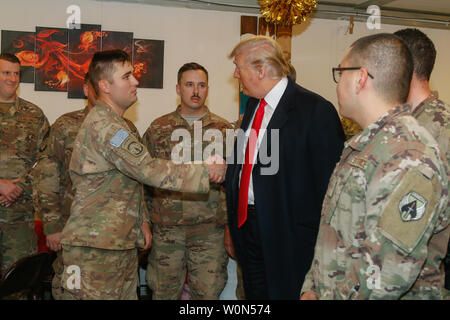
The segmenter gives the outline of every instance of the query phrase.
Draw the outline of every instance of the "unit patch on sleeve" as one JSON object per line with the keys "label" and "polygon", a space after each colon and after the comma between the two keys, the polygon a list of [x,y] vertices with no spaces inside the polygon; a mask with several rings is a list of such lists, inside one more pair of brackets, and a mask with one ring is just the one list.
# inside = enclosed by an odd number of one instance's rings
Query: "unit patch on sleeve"
{"label": "unit patch on sleeve", "polygon": [[403,221],[407,222],[412,221],[416,221],[420,220],[423,216],[425,212],[427,204],[427,200],[417,193],[413,191],[411,191],[402,198],[399,204],[400,215]]}
{"label": "unit patch on sleeve", "polygon": [[132,141],[127,142],[123,147],[130,153],[135,156],[138,156],[142,154],[144,150],[144,148],[141,144],[136,141],[130,140]]}
{"label": "unit patch on sleeve", "polygon": [[121,146],[123,142],[124,142],[129,135],[130,134],[126,131],[122,129],[120,129],[110,140],[110,144],[117,148]]}
{"label": "unit patch on sleeve", "polygon": [[404,176],[389,196],[378,223],[379,230],[385,237],[407,253],[411,253],[415,248],[422,238],[430,224],[434,216],[435,210],[438,204],[438,198],[434,187],[438,182],[435,177],[429,178],[421,173],[420,169],[410,169]]}

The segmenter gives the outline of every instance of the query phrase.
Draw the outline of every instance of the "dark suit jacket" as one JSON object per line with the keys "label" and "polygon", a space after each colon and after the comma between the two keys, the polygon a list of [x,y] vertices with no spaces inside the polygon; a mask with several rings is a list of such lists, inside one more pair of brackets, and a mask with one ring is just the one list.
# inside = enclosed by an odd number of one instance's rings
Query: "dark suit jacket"
{"label": "dark suit jacket", "polygon": [[[276,149],[272,141],[273,129],[279,129],[279,168],[276,174],[261,174],[263,169],[267,170],[273,163],[268,163],[261,158],[261,148],[258,154],[258,160],[254,165],[252,173],[256,208],[265,263],[269,299],[298,299],[305,276],[311,265],[319,225],[322,204],[331,174],[340,157],[343,148],[344,134],[338,115],[332,104],[318,95],[299,86],[289,79],[287,87],[269,123],[263,142],[268,144],[267,153],[274,157]],[[229,159],[226,180],[228,217],[231,235],[239,263],[245,263],[240,237],[237,227],[237,219],[239,188],[239,174],[243,165],[237,163],[237,150],[243,149],[235,143],[232,159]],[[248,102],[241,127],[245,132],[259,101],[251,98]]]}

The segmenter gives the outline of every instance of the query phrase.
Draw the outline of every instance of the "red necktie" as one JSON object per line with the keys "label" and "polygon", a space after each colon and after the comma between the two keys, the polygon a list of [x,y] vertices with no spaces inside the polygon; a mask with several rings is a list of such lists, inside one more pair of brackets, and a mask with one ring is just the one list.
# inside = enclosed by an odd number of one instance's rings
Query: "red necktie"
{"label": "red necktie", "polygon": [[250,178],[252,170],[253,165],[253,161],[255,152],[257,140],[259,133],[264,114],[264,109],[267,103],[264,99],[262,99],[258,108],[255,115],[246,148],[244,162],[242,169],[239,191],[238,218],[238,229],[244,224],[247,219],[248,193]]}

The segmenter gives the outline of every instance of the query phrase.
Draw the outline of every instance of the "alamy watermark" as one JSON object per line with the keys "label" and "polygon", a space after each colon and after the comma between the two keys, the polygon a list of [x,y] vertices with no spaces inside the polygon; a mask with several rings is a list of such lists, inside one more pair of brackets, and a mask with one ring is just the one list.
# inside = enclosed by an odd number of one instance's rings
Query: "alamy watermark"
{"label": "alamy watermark", "polygon": [[80,29],[81,27],[81,8],[77,5],[71,5],[67,7],[66,12],[66,13],[71,15],[66,19],[66,25],[68,29]]}
{"label": "alamy watermark", "polygon": [[75,265],[70,265],[69,267],[68,265],[66,272],[71,275],[67,278],[66,284],[67,288],[71,290],[77,289],[78,291],[81,287],[81,271],[79,266]]}
{"label": "alamy watermark", "polygon": [[[171,141],[178,142],[171,150],[171,160],[176,164],[202,163],[211,156],[216,155],[224,157],[227,164],[244,164],[245,150],[247,143],[257,146],[257,160],[261,165],[261,175],[274,175],[278,172],[279,166],[279,129],[272,129],[268,130],[262,129],[259,132],[259,140],[254,128],[246,132],[241,129],[225,129],[225,137],[219,129],[207,129],[204,133],[200,120],[194,123],[194,131],[193,138],[190,131],[183,128],[173,130],[171,137]],[[231,152],[224,152],[232,149],[236,140],[236,154],[231,154]],[[255,155],[250,155],[248,162],[254,164]],[[204,142],[209,143],[203,148]],[[194,153],[192,156],[192,148]],[[225,156],[228,154],[232,156]]]}
{"label": "alamy watermark", "polygon": [[381,289],[381,272],[380,268],[376,265],[370,265],[367,269],[367,271],[366,271],[369,276],[366,281],[367,287],[368,289],[373,290],[377,289],[377,290]]}
{"label": "alamy watermark", "polygon": [[375,5],[371,5],[367,8],[366,12],[370,15],[367,20],[366,25],[369,30],[372,30],[377,29],[377,30],[381,29],[381,11],[379,6]]}

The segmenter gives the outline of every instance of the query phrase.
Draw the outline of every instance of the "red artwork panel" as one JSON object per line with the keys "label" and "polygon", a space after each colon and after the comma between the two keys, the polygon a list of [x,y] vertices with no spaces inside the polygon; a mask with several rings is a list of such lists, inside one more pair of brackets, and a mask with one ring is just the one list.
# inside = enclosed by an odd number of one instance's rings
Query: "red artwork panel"
{"label": "red artwork panel", "polygon": [[68,30],[60,28],[36,27],[35,83],[35,91],[67,91],[68,79]]}
{"label": "red artwork panel", "polygon": [[34,83],[34,68],[35,46],[35,33],[33,32],[12,31],[6,30],[2,30],[1,35],[1,52],[14,54],[19,58],[21,65],[21,82],[28,83]]}
{"label": "red artwork panel", "polygon": [[95,52],[100,50],[101,44],[101,25],[93,25],[81,24],[79,29],[69,29],[69,71],[68,98],[85,98],[83,91],[83,86],[85,75],[88,71],[89,65]]}
{"label": "red artwork panel", "polygon": [[133,42],[133,33],[131,32],[104,31],[103,31],[102,32],[102,51],[117,49],[120,49],[124,51],[132,58]]}
{"label": "red artwork panel", "polygon": [[139,82],[138,88],[163,88],[163,78],[164,56],[164,41],[158,40],[134,39],[134,76]]}

